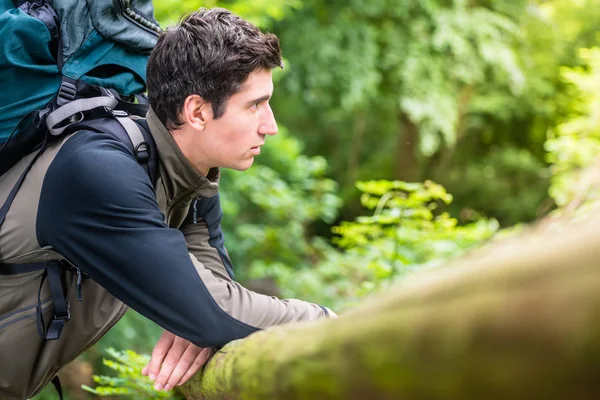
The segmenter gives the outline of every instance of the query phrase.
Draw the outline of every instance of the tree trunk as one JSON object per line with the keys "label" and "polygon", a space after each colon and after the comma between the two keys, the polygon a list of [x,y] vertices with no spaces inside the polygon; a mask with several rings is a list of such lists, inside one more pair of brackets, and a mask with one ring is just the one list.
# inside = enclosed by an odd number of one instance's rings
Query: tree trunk
{"label": "tree trunk", "polygon": [[443,182],[446,175],[450,170],[452,162],[452,158],[457,148],[465,138],[467,134],[466,122],[469,105],[474,93],[474,88],[471,84],[462,89],[458,98],[458,117],[455,129],[455,141],[453,145],[446,144],[441,146],[432,157],[430,157],[427,161],[425,178],[433,180],[437,182]]}
{"label": "tree trunk", "polygon": [[363,144],[363,140],[366,127],[366,118],[363,112],[357,112],[355,117],[350,149],[348,158],[346,182],[348,186],[353,186],[358,178],[358,170],[360,166],[360,157]]}
{"label": "tree trunk", "polygon": [[418,145],[418,128],[404,112],[400,117],[400,127],[397,142],[397,148],[396,171],[395,175],[396,179],[410,182],[418,180],[418,161],[417,157]]}
{"label": "tree trunk", "polygon": [[561,227],[559,234],[545,232],[517,236],[486,247],[448,266],[413,275],[383,294],[370,299],[359,308],[342,315],[339,319],[275,327],[228,344],[211,359],[202,376],[198,376],[183,389],[188,399],[458,399],[462,400],[499,399],[600,399],[600,219],[584,225]]}

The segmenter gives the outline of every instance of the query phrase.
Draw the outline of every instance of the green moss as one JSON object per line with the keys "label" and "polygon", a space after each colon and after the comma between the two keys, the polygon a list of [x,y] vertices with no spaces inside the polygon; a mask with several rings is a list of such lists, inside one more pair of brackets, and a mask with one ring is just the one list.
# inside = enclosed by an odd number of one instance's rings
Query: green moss
{"label": "green moss", "polygon": [[287,400],[324,399],[483,399],[552,399],[600,397],[600,387],[593,372],[600,369],[600,277],[597,270],[597,261],[600,257],[599,235],[584,229],[570,232],[559,239],[550,236],[526,242],[527,246],[499,246],[455,265],[414,278],[336,320],[286,325],[265,330],[225,346],[208,364],[202,376],[198,376],[185,388],[188,399],[283,399]]}

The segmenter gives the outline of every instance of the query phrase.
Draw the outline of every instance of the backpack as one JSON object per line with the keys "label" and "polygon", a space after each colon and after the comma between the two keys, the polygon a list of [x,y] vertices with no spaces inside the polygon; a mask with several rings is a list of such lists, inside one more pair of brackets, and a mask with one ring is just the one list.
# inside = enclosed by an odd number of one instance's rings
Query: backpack
{"label": "backpack", "polygon": [[[82,129],[111,134],[131,150],[152,181],[156,183],[158,158],[155,146],[144,119],[149,107],[147,99],[143,94],[145,90],[145,70],[148,57],[161,31],[153,16],[153,8],[150,0],[117,0],[113,1],[49,0],[4,0],[0,5],[0,77],[3,95],[0,101],[0,177],[25,156],[37,151],[36,155],[24,171],[0,208],[0,228],[19,189],[36,158],[57,138]],[[43,339],[56,340],[60,338],[64,323],[70,319],[69,305],[64,295],[60,271],[72,267],[61,261],[12,265],[0,263],[0,275],[44,270],[41,286],[47,278],[51,291],[54,316],[46,329],[41,313],[41,299],[37,298],[38,330]],[[77,269],[77,286],[79,290],[82,272]],[[60,385],[57,380],[52,380],[60,393]]]}
{"label": "backpack", "polygon": [[[148,57],[161,31],[153,17],[151,0],[118,0],[107,2],[94,2],[74,0],[12,0],[4,0],[0,10],[0,80],[4,95],[0,102],[0,176],[24,156],[39,148],[46,138],[48,117],[53,114],[50,120],[61,126],[49,126],[52,135],[59,135],[65,132],[69,123],[62,122],[67,118],[89,119],[92,109],[115,110],[143,117],[148,107],[142,94],[145,89],[145,70]],[[84,98],[97,99],[84,102]],[[56,112],[58,107],[63,107],[61,112]],[[108,97],[116,98],[116,103]]]}
{"label": "backpack", "polygon": [[[145,68],[149,55],[161,31],[154,18],[151,0],[119,0],[108,2],[94,2],[75,0],[12,0],[5,0],[0,8],[0,83],[6,96],[0,100],[0,176],[26,155],[36,151],[40,154],[51,141],[63,135],[83,128],[112,134],[128,146],[153,180],[156,156],[152,140],[140,118],[144,117],[149,107],[145,95]],[[8,201],[0,209],[0,224],[18,188],[18,183]],[[120,122],[117,128],[110,121]],[[129,117],[138,119],[137,125]]]}

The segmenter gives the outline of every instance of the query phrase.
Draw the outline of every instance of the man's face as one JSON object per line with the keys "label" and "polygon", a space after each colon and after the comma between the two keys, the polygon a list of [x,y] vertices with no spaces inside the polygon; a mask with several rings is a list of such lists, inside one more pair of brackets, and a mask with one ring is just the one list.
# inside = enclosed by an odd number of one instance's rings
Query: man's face
{"label": "man's face", "polygon": [[276,122],[269,103],[273,91],[272,70],[262,69],[251,73],[238,91],[227,100],[224,112],[218,119],[210,118],[205,123],[204,130],[201,134],[202,140],[202,152],[207,159],[201,161],[211,167],[224,167],[239,170],[244,170],[250,167],[264,144],[266,135],[275,135],[278,131]]}

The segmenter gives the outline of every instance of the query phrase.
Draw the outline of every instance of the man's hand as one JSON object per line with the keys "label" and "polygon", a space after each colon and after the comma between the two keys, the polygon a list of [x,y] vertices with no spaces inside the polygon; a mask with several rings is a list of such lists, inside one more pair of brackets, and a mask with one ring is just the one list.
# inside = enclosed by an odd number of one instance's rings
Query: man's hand
{"label": "man's hand", "polygon": [[151,359],[147,366],[143,367],[142,374],[156,381],[154,386],[156,390],[170,390],[175,386],[182,385],[201,369],[215,351],[211,348],[201,348],[184,339],[180,338],[169,332],[165,331],[157,343],[152,353]]}

